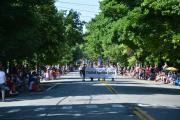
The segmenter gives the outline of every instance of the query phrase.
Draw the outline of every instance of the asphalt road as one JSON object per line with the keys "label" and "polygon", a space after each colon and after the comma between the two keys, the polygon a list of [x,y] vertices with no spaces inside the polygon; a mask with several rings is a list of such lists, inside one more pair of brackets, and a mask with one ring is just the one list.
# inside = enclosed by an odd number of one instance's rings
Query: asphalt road
{"label": "asphalt road", "polygon": [[138,80],[133,79],[128,77],[119,76],[113,81],[109,80],[103,81],[98,81],[95,79],[92,83],[89,79],[84,82],[82,82],[79,76],[78,72],[72,72],[58,80],[42,81],[43,86],[45,86],[45,90],[41,92],[35,93],[24,92],[17,96],[11,97],[6,99],[6,102],[0,102],[0,119],[3,120],[54,120],[180,120],[180,87],[171,85],[164,85],[150,81]]}

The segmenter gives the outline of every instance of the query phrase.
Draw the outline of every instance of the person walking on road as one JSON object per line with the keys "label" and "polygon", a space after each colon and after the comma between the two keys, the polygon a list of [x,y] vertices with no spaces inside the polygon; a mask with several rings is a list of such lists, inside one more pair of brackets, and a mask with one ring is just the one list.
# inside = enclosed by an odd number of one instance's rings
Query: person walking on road
{"label": "person walking on road", "polygon": [[[93,61],[90,61],[90,67],[93,68],[94,68],[94,66]],[[89,78],[92,80],[90,81],[93,81],[93,77]]]}
{"label": "person walking on road", "polygon": [[81,81],[85,81],[85,74],[86,64],[84,64],[82,68],[82,74],[83,80]]}
{"label": "person walking on road", "polygon": [[5,72],[3,70],[1,62],[0,64],[0,86],[2,97],[2,101],[5,101],[5,89],[6,77]]}

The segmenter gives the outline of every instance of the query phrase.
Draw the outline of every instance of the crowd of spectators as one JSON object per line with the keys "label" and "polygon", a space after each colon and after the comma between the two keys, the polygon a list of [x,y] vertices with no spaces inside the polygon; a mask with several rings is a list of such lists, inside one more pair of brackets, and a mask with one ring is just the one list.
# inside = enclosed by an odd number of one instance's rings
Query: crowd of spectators
{"label": "crowd of spectators", "polygon": [[[16,95],[25,90],[33,92],[43,91],[41,90],[43,89],[40,84],[40,80],[46,80],[59,79],[61,75],[63,75],[70,71],[74,71],[75,68],[76,70],[78,66],[71,65],[59,66],[44,66],[38,67],[33,69],[26,65],[16,65],[9,67],[9,69],[5,71],[6,73],[6,77],[5,88],[6,92],[5,92],[7,96]],[[149,65],[145,65],[145,66],[138,64],[137,65],[130,67],[123,67],[117,66],[117,73],[121,75],[127,75],[137,79],[150,80],[157,82],[160,82],[166,84],[176,84],[180,85],[180,76],[178,73],[178,69],[172,70],[167,70],[168,66],[166,63],[164,66],[152,65],[154,66]]]}
{"label": "crowd of spectators", "polygon": [[59,66],[48,66],[35,67],[33,68],[26,65],[12,65],[14,66],[10,66],[9,69],[5,69],[4,67],[3,71],[5,72],[6,76],[5,87],[4,87],[6,95],[7,96],[17,95],[23,91],[38,92],[43,90],[43,89],[40,83],[41,80],[49,80],[56,79],[60,78],[60,76],[65,74],[70,71],[72,71],[74,70],[74,66],[73,65]]}
{"label": "crowd of spectators", "polygon": [[179,78],[180,80],[180,76],[178,72],[178,69],[170,70],[166,69],[169,67],[167,66],[169,65],[165,64],[162,66],[155,65],[151,66],[152,65],[147,65],[143,66],[139,64],[136,65],[131,67],[118,67],[118,70],[117,70],[120,75],[127,75],[137,79],[150,80],[157,82],[160,82],[166,84],[178,84],[180,83]]}
{"label": "crowd of spectators", "polygon": [[40,83],[39,85],[40,76],[35,69],[30,69],[30,67],[23,65],[13,65],[15,66],[11,66],[8,70],[8,72],[6,72],[6,94],[7,96],[16,95],[23,91],[27,91],[26,90],[34,92],[39,91],[40,91]]}
{"label": "crowd of spectators", "polygon": [[67,73],[75,70],[76,69],[77,69],[74,65],[70,64],[71,65],[58,66],[60,65],[50,66],[45,66],[45,67],[44,71],[41,71],[41,75],[43,80],[53,80],[51,79],[55,80],[53,79],[58,79],[63,75]]}

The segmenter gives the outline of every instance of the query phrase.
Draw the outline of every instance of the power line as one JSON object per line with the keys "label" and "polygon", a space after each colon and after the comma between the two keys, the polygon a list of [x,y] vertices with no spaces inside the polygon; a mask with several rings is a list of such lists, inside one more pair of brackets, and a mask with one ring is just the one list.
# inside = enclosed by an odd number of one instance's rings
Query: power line
{"label": "power line", "polygon": [[62,8],[69,10],[72,9],[83,12],[87,12],[97,14],[98,12],[86,10],[83,10],[71,8],[59,6],[55,6],[58,7],[61,9]]}
{"label": "power line", "polygon": [[100,7],[97,5],[85,4],[77,3],[67,2],[59,1],[55,1],[58,2],[65,4],[71,4],[83,6],[87,6]]}

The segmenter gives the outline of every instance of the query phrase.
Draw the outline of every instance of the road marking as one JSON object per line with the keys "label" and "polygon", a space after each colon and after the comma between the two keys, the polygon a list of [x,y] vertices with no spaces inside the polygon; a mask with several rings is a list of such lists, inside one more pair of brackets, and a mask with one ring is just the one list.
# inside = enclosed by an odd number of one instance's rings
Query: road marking
{"label": "road marking", "polygon": [[84,116],[81,114],[76,113],[75,115],[74,113],[74,116],[79,117],[80,116]]}
{"label": "road marking", "polygon": [[164,107],[174,109],[179,109],[178,106],[172,105],[166,105],[152,104],[138,104],[138,106],[143,107],[153,107],[151,108]]}
{"label": "road marking", "polygon": [[12,109],[7,112],[7,113],[11,113],[18,112],[22,109]]}
{"label": "road marking", "polygon": [[126,106],[118,104],[113,104],[112,107],[117,108],[124,108]]}
{"label": "road marking", "polygon": [[42,111],[46,109],[47,108],[37,108],[33,110],[37,112],[38,111]]}
{"label": "road marking", "polygon": [[113,87],[108,84],[108,82],[104,81],[103,82],[104,84],[112,90],[115,94],[118,93]]}
{"label": "road marking", "polygon": [[53,112],[52,114],[48,114],[46,115],[47,117],[58,116],[72,116],[74,114],[62,113],[56,113],[54,114]]}
{"label": "road marking", "polygon": [[110,92],[114,94],[118,94],[118,92],[111,86],[106,82],[105,81],[101,81],[101,83],[105,84],[105,86]]}
{"label": "road marking", "polygon": [[111,111],[106,113],[114,114],[117,114],[119,112]]}
{"label": "road marking", "polygon": [[62,109],[67,110],[71,110],[72,108],[72,106],[63,106]]}
{"label": "road marking", "polygon": [[152,105],[147,104],[138,104],[138,106],[143,107],[148,107]]}
{"label": "road marking", "polygon": [[134,112],[137,117],[141,120],[146,120],[139,112],[134,110],[133,112]]}
{"label": "road marking", "polygon": [[106,85],[105,86],[111,93],[115,94],[113,90],[109,87]]}
{"label": "road marking", "polygon": [[88,105],[85,107],[90,108],[98,108],[98,106],[96,105]]}
{"label": "road marking", "polygon": [[58,85],[60,84],[56,84],[52,86],[45,90],[48,91],[49,91]]}
{"label": "road marking", "polygon": [[148,114],[148,113],[142,110],[142,109],[138,107],[134,107],[134,112],[140,120],[154,120],[154,118]]}
{"label": "road marking", "polygon": [[42,117],[47,116],[47,114],[40,114],[37,116]]}

